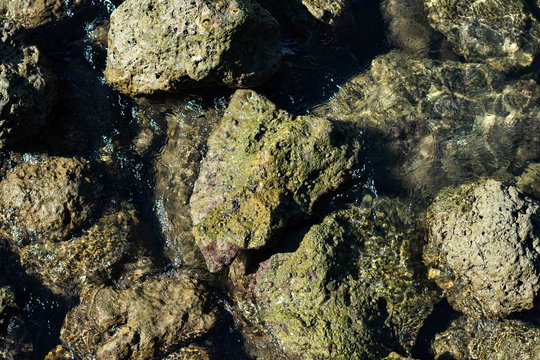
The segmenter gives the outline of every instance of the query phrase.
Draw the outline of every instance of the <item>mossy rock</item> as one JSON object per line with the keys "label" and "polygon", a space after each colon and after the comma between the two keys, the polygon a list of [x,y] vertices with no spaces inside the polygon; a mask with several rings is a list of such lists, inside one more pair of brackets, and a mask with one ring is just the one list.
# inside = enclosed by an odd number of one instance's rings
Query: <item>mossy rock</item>
{"label": "mossy rock", "polygon": [[397,200],[379,199],[372,201],[368,195],[362,207],[355,207],[332,214],[306,232],[284,239],[285,243],[293,244],[299,242],[298,248],[291,252],[278,253],[260,265],[258,271],[254,274],[251,287],[255,294],[255,306],[248,301],[238,306],[247,318],[263,323],[287,355],[301,359],[379,359],[392,350],[411,349],[422,323],[440,297],[433,283],[429,281],[420,260],[422,243],[421,233],[403,216],[407,212]]}
{"label": "mossy rock", "polygon": [[316,201],[337,188],[350,176],[358,164],[360,146],[359,139],[354,132],[354,128],[342,123],[312,116],[300,116],[296,118],[284,111],[277,110],[274,104],[262,96],[250,90],[239,90],[234,95],[221,121],[214,130],[208,142],[208,151],[201,165],[201,169],[190,202],[194,226],[193,234],[211,272],[218,271],[231,262],[240,249],[257,249],[268,245],[274,235],[286,225],[308,215]]}

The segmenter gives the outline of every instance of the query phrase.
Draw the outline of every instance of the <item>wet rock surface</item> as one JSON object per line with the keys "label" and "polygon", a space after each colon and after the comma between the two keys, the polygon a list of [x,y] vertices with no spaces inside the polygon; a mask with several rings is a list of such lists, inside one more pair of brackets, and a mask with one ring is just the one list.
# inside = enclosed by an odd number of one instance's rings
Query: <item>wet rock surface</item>
{"label": "wet rock surface", "polygon": [[219,271],[233,260],[239,249],[256,249],[266,246],[274,235],[290,221],[308,214],[315,203],[321,196],[334,190],[350,176],[358,164],[359,142],[352,136],[354,129],[326,119],[309,116],[293,117],[284,111],[280,111],[267,99],[250,90],[239,90],[234,95],[222,119],[208,140],[208,151],[201,165],[201,169],[190,202],[194,226],[193,232],[210,271]]}
{"label": "wet rock surface", "polygon": [[436,336],[433,345],[433,349],[435,353],[435,359],[442,360],[450,358],[484,360],[495,358],[503,360],[517,359],[534,360],[540,358],[540,329],[529,324],[518,320],[503,320],[499,321],[479,320],[463,317],[451,323],[448,330]]}
{"label": "wet rock surface", "polygon": [[421,251],[421,242],[411,223],[404,223],[400,213],[405,209],[386,199],[372,200],[370,196],[365,196],[362,207],[355,207],[332,214],[306,231],[284,240],[291,247],[300,240],[298,248],[276,254],[262,264],[252,278],[251,284],[242,283],[254,296],[254,304],[240,295],[239,308],[250,320],[263,322],[288,356],[301,359],[321,358],[374,359],[389,353],[393,349],[410,348],[423,321],[431,311],[433,305],[439,298],[435,286],[423,277],[423,267],[420,261]]}
{"label": "wet rock surface", "polygon": [[[108,61],[105,76],[110,84],[128,95],[151,94],[160,91],[173,91],[183,88],[219,85],[244,88],[259,85],[279,69],[281,54],[279,38],[279,24],[269,13],[252,0],[241,0],[212,2],[207,0],[187,1],[179,1],[147,0],[143,2],[132,0],[125,2],[114,11],[111,17],[109,34]],[[155,22],[156,17],[162,20]]]}
{"label": "wet rock surface", "polygon": [[516,187],[507,186],[493,179],[470,185],[465,185],[457,189],[444,191],[435,201],[428,211],[428,218],[430,229],[430,239],[424,253],[425,263],[431,267],[430,275],[445,292],[447,300],[456,310],[477,318],[499,318],[518,311],[532,308],[540,286],[539,280],[540,240],[538,236],[540,228],[540,203],[524,196]]}
{"label": "wet rock surface", "polygon": [[12,145],[21,139],[35,134],[45,125],[48,116],[51,112],[55,94],[56,77],[48,67],[48,62],[36,47],[28,44],[25,38],[25,34],[21,26],[15,22],[4,18],[0,18],[0,150]]}
{"label": "wet rock surface", "polygon": [[386,191],[397,191],[401,188],[416,192],[425,197],[435,195],[445,186],[489,176],[505,179],[512,178],[511,174],[519,174],[529,161],[539,157],[540,141],[538,128],[540,88],[534,81],[526,80],[515,81],[507,80],[504,76],[487,65],[425,59],[416,59],[404,53],[394,51],[374,59],[369,71],[352,79],[341,88],[330,102],[316,111],[328,116],[358,124],[364,131],[365,138],[369,144],[369,161],[372,165],[374,175]]}
{"label": "wet rock surface", "polygon": [[0,233],[2,237],[18,245],[25,245],[31,242],[66,240],[73,232],[82,228],[91,218],[97,205],[98,198],[102,187],[93,175],[87,161],[81,158],[52,157],[44,155],[33,155],[27,154],[22,156],[22,161],[9,170],[5,176],[0,182]]}
{"label": "wet rock surface", "polygon": [[4,359],[23,359],[30,358],[33,349],[30,336],[25,324],[20,315],[21,312],[16,300],[16,295],[13,289],[5,279],[0,278],[0,356]]}
{"label": "wet rock surface", "polygon": [[68,17],[83,6],[89,6],[93,0],[72,0],[68,1],[60,0],[0,0],[0,15],[6,16],[20,23],[27,28],[34,28],[56,20]]}
{"label": "wet rock surface", "polygon": [[84,359],[89,357],[123,359],[147,359],[171,352],[208,332],[217,323],[218,315],[209,293],[202,284],[186,275],[175,274],[149,278],[122,289],[111,286],[91,286],[83,289],[80,304],[71,311],[66,318],[61,334],[62,343]]}
{"label": "wet rock surface", "polygon": [[431,26],[445,35],[454,46],[454,50],[461,55],[468,61],[488,63],[496,69],[502,71],[515,71],[531,65],[540,48],[540,24],[530,9],[527,1],[515,0],[477,0],[473,1],[463,0],[425,0],[424,3]]}

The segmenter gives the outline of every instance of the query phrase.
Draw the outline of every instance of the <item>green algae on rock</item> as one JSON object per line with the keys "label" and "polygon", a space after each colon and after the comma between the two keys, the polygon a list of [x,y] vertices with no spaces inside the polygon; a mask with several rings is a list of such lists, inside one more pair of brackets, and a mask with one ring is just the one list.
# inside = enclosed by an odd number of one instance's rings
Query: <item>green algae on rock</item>
{"label": "green algae on rock", "polygon": [[256,249],[269,245],[272,236],[279,232],[286,224],[308,214],[316,201],[323,195],[339,187],[358,165],[359,140],[353,129],[339,122],[312,116],[301,116],[294,118],[286,112],[277,110],[274,104],[251,90],[238,90],[234,95],[219,125],[215,128],[208,142],[208,152],[202,162],[199,177],[196,182],[190,202],[194,226],[193,231],[198,245],[202,252],[210,271],[215,272],[230,264],[240,249]]}
{"label": "green algae on rock", "polygon": [[402,212],[408,213],[398,200],[380,199],[372,200],[370,196],[365,196],[362,206],[340,211],[328,216],[320,223],[287,239],[287,243],[300,242],[299,247],[292,252],[278,253],[262,264],[253,276],[251,287],[254,294],[255,304],[240,302],[240,309],[248,319],[265,324],[267,328],[287,355],[300,359],[379,359],[394,349],[411,349],[422,324],[440,297],[433,283],[428,280],[421,262],[422,239],[411,218],[407,219]]}
{"label": "green algae on rock", "polygon": [[73,232],[81,229],[92,218],[102,187],[99,183],[93,180],[92,172],[87,161],[81,158],[68,158],[43,155],[33,155],[27,154],[22,156],[23,160],[10,169],[0,183],[0,233],[2,237],[17,245],[25,245],[30,242],[41,241],[61,241],[69,237]]}
{"label": "green algae on rock", "polygon": [[329,102],[317,109],[316,113],[355,123],[364,129],[364,137],[370,151],[371,162],[380,182],[393,190],[398,186],[419,191],[424,195],[436,195],[441,188],[488,176],[496,176],[505,179],[513,177],[505,174],[519,174],[529,161],[540,158],[540,106],[540,87],[532,80],[507,80],[504,75],[485,64],[477,64],[414,58],[402,52],[392,51],[375,59],[367,72],[355,77],[343,85]]}
{"label": "green algae on rock", "polygon": [[462,359],[487,360],[491,359],[508,360],[536,360],[540,358],[540,328],[518,320],[502,320],[498,321],[488,320],[477,320],[463,316],[453,322],[445,332],[437,334],[432,345],[436,360],[455,359]]}
{"label": "green algae on rock", "polygon": [[24,29],[14,21],[0,17],[0,149],[4,149],[24,138],[36,134],[45,124],[51,112],[56,95],[56,77],[48,66],[48,62],[35,46],[30,45],[26,42]]}
{"label": "green algae on rock", "polygon": [[540,289],[540,224],[537,220],[540,216],[540,202],[525,197],[516,187],[508,186],[493,180],[486,180],[463,186],[456,189],[445,189],[428,210],[429,240],[424,252],[424,260],[430,268],[430,275],[444,291],[449,302],[455,309],[475,318],[500,318],[512,313],[531,308]]}
{"label": "green algae on rock", "polygon": [[279,69],[281,53],[279,24],[269,13],[252,0],[211,1],[209,0],[175,1],[157,0],[126,0],[111,14],[107,63],[105,75],[108,82],[116,88],[129,95],[151,94],[160,91],[173,91],[184,88],[218,85],[242,88],[256,86],[264,82]]}
{"label": "green algae on rock", "polygon": [[215,326],[218,320],[218,313],[209,293],[203,285],[196,280],[184,274],[172,274],[149,278],[125,288],[118,288],[114,286],[94,285],[84,288],[81,294],[80,304],[71,310],[66,317],[61,333],[62,344],[81,358],[88,358],[134,360],[154,359],[161,354],[177,351],[179,347],[185,346],[206,333]]}
{"label": "green algae on rock", "polygon": [[496,69],[502,71],[516,71],[531,65],[540,48],[540,24],[536,18],[528,9],[527,1],[517,0],[424,0],[425,6],[431,26],[445,35],[454,46],[454,50],[461,55],[468,61],[488,63]]}

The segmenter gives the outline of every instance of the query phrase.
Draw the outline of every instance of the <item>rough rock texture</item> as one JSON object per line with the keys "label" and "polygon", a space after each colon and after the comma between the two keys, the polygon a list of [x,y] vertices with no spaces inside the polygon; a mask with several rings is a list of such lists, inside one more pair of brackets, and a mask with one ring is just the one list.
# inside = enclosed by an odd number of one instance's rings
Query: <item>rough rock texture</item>
{"label": "rough rock texture", "polygon": [[533,81],[527,80],[511,81],[487,65],[425,59],[416,59],[402,52],[393,51],[374,59],[369,71],[354,78],[342,86],[331,101],[316,111],[343,121],[352,121],[364,129],[364,137],[377,184],[384,185],[388,191],[395,191],[401,186],[409,191],[417,192],[423,196],[436,195],[442,187],[461,184],[466,179],[474,180],[483,176],[495,176],[505,179],[510,179],[519,174],[529,161],[540,157],[540,106],[540,87]]}
{"label": "rough rock texture", "polygon": [[86,160],[75,158],[53,157],[45,155],[23,155],[24,160],[9,171],[0,183],[0,236],[22,246],[34,241],[60,241],[65,239],[75,231],[86,225],[92,216],[101,187],[98,182],[93,181],[91,170]]}
{"label": "rough rock texture", "polygon": [[178,352],[174,354],[168,356],[163,360],[210,360],[211,358],[207,351],[203,348],[191,345],[182,349]]}
{"label": "rough rock texture", "polygon": [[73,15],[73,12],[82,6],[91,4],[93,0],[9,0],[0,0],[0,15],[13,19],[20,23],[27,28],[32,28]]}
{"label": "rough rock texture", "polygon": [[454,44],[454,51],[464,56],[466,60],[476,62],[486,62],[501,71],[508,71],[517,70],[529,66],[540,49],[540,23],[528,10],[527,1],[513,0],[424,0],[425,6],[431,26],[445,35],[450,42]]}
{"label": "rough rock texture", "polygon": [[520,188],[524,193],[537,199],[540,200],[540,163],[531,163],[524,171],[517,180],[516,186]]}
{"label": "rough rock texture", "polygon": [[388,355],[388,356],[381,360],[416,360],[409,357],[404,357],[395,352],[393,352]]}
{"label": "rough rock texture", "polygon": [[[362,207],[355,207],[335,213],[325,218],[322,223],[311,227],[307,233],[301,232],[284,240],[292,249],[274,255],[260,266],[248,288],[254,294],[254,302],[240,298],[239,309],[247,318],[264,323],[272,335],[288,356],[300,359],[379,359],[392,350],[403,348],[410,349],[424,320],[440,297],[435,289],[435,285],[428,280],[421,262],[421,237],[412,224],[403,222],[406,218],[401,212],[405,208],[385,199],[372,200],[370,196],[365,196]],[[299,242],[298,249],[293,247]]]}
{"label": "rough rock texture", "polygon": [[532,308],[534,300],[540,288],[540,203],[523,196],[516,187],[508,186],[492,179],[469,185],[465,185],[455,190],[445,190],[428,210],[429,230],[429,242],[424,252],[424,258],[427,265],[431,267],[430,274],[441,288],[445,290],[448,301],[456,310],[477,318],[499,318],[520,310]]}
{"label": "rough rock texture", "polygon": [[302,116],[294,118],[286,112],[277,110],[274,104],[253,91],[239,90],[234,95],[221,121],[208,140],[208,152],[201,165],[201,169],[190,202],[194,226],[193,233],[211,272],[218,271],[233,260],[239,249],[256,249],[267,245],[271,238],[286,224],[309,213],[314,203],[323,195],[337,188],[356,167],[359,148],[359,143],[352,130],[340,123],[312,116]]}
{"label": "rough rock texture", "polygon": [[336,23],[340,18],[344,17],[347,13],[351,4],[351,0],[302,0],[302,3],[315,18],[319,21],[332,25]]}
{"label": "rough rock texture", "polygon": [[430,38],[432,31],[429,26],[423,4],[423,0],[384,0],[381,5],[381,9],[385,20],[388,24],[388,36],[393,45],[412,54],[420,56],[427,56],[430,49]]}
{"label": "rough rock texture", "polygon": [[11,20],[0,18],[0,150],[12,144],[23,138],[35,134],[44,126],[51,111],[55,95],[56,78],[48,67],[47,62],[36,47],[28,45],[25,40],[24,32],[21,26]]}
{"label": "rough rock texture", "polygon": [[278,70],[281,58],[279,26],[276,20],[265,10],[252,0],[215,1],[203,0],[182,1],[148,0],[128,0],[118,7],[111,16],[109,36],[108,61],[105,76],[110,84],[128,95],[152,94],[158,91],[172,91],[182,88],[198,86],[221,85],[232,87],[252,87],[262,83]]}
{"label": "rough rock texture", "polygon": [[20,315],[20,308],[17,304],[15,294],[11,286],[4,279],[0,278],[0,358],[5,359],[30,359],[33,348],[30,337],[23,320]]}
{"label": "rough rock texture", "polygon": [[82,358],[95,357],[101,359],[150,359],[163,352],[173,351],[208,332],[216,323],[218,319],[215,305],[211,302],[209,294],[201,284],[185,275],[169,275],[154,278],[150,278],[125,289],[121,289],[110,286],[92,286],[85,288],[81,294],[80,304],[69,312],[65,320],[61,333],[61,343]]}
{"label": "rough rock texture", "polygon": [[62,345],[59,345],[56,347],[47,354],[44,360],[73,360],[73,353],[65,349]]}
{"label": "rough rock texture", "polygon": [[476,320],[466,317],[462,317],[452,323],[449,329],[442,333],[436,335],[432,347],[435,353],[435,360],[455,359],[472,360],[487,360],[491,359],[506,360],[536,360],[540,358],[540,328],[532,326],[526,323],[516,320],[491,321],[487,320]]}
{"label": "rough rock texture", "polygon": [[66,241],[56,242],[45,240],[17,249],[21,264],[26,271],[37,278],[54,293],[70,297],[79,290],[82,286],[111,278],[111,274],[124,262],[137,254],[135,236],[141,237],[137,227],[139,221],[132,204],[124,202],[116,205],[111,205],[94,224],[77,235]]}

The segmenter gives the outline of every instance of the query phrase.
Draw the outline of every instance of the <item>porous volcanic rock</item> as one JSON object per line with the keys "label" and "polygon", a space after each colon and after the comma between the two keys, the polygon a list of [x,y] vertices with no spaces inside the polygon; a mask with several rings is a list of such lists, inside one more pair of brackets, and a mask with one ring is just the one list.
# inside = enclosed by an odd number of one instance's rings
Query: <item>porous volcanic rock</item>
{"label": "porous volcanic rock", "polygon": [[277,109],[275,105],[261,95],[249,90],[238,90],[234,95],[221,121],[214,130],[208,141],[208,151],[202,163],[199,177],[196,182],[190,201],[194,235],[211,272],[220,270],[232,261],[240,249],[256,249],[266,246],[274,235],[288,223],[308,214],[317,200],[323,195],[337,188],[358,165],[359,141],[352,128],[339,122],[312,116],[300,116],[295,118],[288,113]]}
{"label": "porous volcanic rock", "polygon": [[455,189],[445,189],[428,210],[429,240],[424,252],[424,260],[430,268],[430,275],[445,292],[449,303],[457,310],[475,318],[500,318],[515,312],[532,308],[540,286],[540,203],[524,196],[515,186],[507,186],[500,182],[492,180],[487,180],[464,186]]}
{"label": "porous volcanic rock", "polygon": [[328,216],[319,224],[284,239],[290,248],[271,257],[260,265],[252,280],[246,297],[239,296],[238,307],[249,320],[263,323],[288,356],[300,359],[328,358],[345,359],[379,359],[392,350],[411,349],[422,323],[440,297],[435,284],[428,280],[425,270],[421,263],[421,237],[404,206],[396,200],[382,199],[372,200],[370,196],[365,196],[362,206],[340,211]]}
{"label": "porous volcanic rock", "polygon": [[56,93],[56,77],[48,67],[48,63],[37,48],[28,44],[25,39],[25,33],[21,26],[14,21],[4,18],[0,18],[0,150],[15,143],[21,139],[35,134],[44,126],[51,112]]}
{"label": "porous volcanic rock", "polygon": [[461,55],[467,60],[473,62],[484,62],[501,71],[515,71],[531,65],[540,48],[540,24],[537,19],[530,11],[526,1],[518,0],[424,0],[425,8],[428,14],[429,21],[432,27],[443,34],[454,46],[454,51]]}
{"label": "porous volcanic rock", "polygon": [[87,161],[81,158],[68,158],[26,154],[23,161],[15,165],[0,182],[0,235],[11,242],[21,246],[33,241],[60,241],[66,239],[75,231],[86,225],[92,216],[102,188],[95,179]]}
{"label": "porous volcanic rock", "polygon": [[0,15],[10,18],[20,23],[27,28],[34,28],[44,24],[71,16],[76,11],[83,6],[95,3],[91,0],[7,0],[0,0]]}
{"label": "porous volcanic rock", "polygon": [[492,359],[509,360],[517,359],[524,360],[536,360],[540,358],[540,328],[518,320],[503,320],[499,321],[489,320],[477,320],[464,316],[452,322],[447,330],[437,335],[432,345],[436,360],[455,359],[463,359],[486,360]]}
{"label": "porous volcanic rock", "polygon": [[181,0],[127,0],[112,13],[110,23],[107,67],[105,71],[105,76],[108,82],[121,91],[129,95],[151,94],[160,91],[173,91],[183,88],[217,85],[245,88],[261,84],[279,69],[281,54],[279,24],[270,14],[253,0],[214,1],[204,0],[185,1]]}
{"label": "porous volcanic rock", "polygon": [[174,351],[207,333],[218,322],[218,313],[209,293],[201,283],[183,274],[152,277],[124,289],[101,285],[90,286],[82,290],[80,304],[69,312],[65,320],[61,333],[62,344],[82,358],[96,357],[102,359],[147,359],[154,358],[160,354]]}

